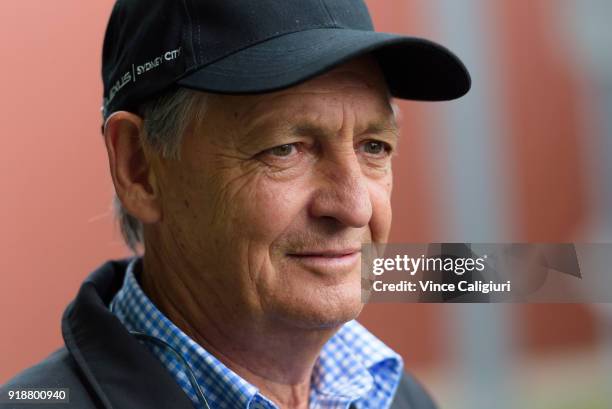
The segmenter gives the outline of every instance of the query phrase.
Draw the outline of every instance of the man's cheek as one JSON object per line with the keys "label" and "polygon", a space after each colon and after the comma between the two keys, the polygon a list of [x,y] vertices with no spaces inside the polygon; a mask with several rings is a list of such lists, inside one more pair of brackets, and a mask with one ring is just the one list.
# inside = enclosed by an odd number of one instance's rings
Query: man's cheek
{"label": "man's cheek", "polygon": [[220,227],[229,224],[235,225],[247,222],[257,213],[253,211],[257,204],[257,195],[260,188],[261,175],[257,172],[234,172],[219,173],[215,179],[211,181],[209,188],[202,192],[211,209],[210,220],[211,224]]}
{"label": "man's cheek", "polygon": [[[267,183],[262,183],[257,191],[253,200],[253,204],[251,217],[258,222],[262,229],[272,235],[279,234],[289,224],[296,218],[299,212],[302,193],[301,193],[291,186],[285,186],[285,184]],[[273,240],[277,237],[270,237]]]}
{"label": "man's cheek", "polygon": [[379,184],[370,190],[370,195],[372,203],[372,218],[370,222],[370,226],[373,242],[383,242],[387,241],[390,232],[392,217],[391,199],[390,188],[385,184]]}

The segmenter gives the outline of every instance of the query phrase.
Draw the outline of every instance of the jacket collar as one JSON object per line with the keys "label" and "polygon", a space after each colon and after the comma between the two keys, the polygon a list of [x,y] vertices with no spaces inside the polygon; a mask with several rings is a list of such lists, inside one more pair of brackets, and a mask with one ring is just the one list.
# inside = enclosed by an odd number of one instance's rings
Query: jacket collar
{"label": "jacket collar", "polygon": [[90,275],[83,283],[75,299],[66,309],[62,318],[62,333],[66,346],[85,378],[97,400],[107,409],[131,408],[171,407],[177,409],[193,409],[192,403],[176,382],[158,360],[127,331],[122,324],[108,309],[108,305],[121,286],[129,259],[107,261]]}

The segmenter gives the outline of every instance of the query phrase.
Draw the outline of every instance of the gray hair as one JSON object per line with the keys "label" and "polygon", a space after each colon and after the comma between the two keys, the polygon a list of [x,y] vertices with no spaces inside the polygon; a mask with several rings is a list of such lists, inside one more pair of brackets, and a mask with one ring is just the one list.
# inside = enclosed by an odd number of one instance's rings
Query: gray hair
{"label": "gray hair", "polygon": [[[142,145],[163,158],[180,160],[180,155],[183,137],[189,126],[196,121],[201,121],[205,111],[208,94],[184,88],[178,88],[165,93],[141,105],[137,113],[143,118],[143,130],[141,140]],[[129,214],[116,194],[113,200],[113,210],[119,225],[121,234],[126,244],[134,254],[138,254],[138,245],[144,246],[143,225],[137,218]]]}

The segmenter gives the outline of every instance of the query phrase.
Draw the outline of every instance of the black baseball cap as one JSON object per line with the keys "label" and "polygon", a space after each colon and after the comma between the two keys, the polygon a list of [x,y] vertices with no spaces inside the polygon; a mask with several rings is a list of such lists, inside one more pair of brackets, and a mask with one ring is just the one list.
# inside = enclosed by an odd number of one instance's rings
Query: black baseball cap
{"label": "black baseball cap", "polygon": [[467,69],[455,55],[443,46],[422,38],[375,32],[366,6],[362,0],[117,0],[112,11],[104,40],[102,66],[104,89],[103,118],[118,110],[135,110],[142,102],[176,85],[212,93],[235,94],[249,94],[270,92],[292,86],[318,75],[354,57],[368,53],[375,55],[382,69],[392,95],[398,98],[433,101],[452,100],[469,92],[471,81]]}

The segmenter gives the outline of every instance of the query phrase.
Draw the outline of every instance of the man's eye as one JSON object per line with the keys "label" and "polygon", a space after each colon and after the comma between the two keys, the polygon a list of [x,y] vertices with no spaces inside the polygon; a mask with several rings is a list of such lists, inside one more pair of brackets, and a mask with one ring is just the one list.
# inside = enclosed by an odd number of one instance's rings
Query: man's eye
{"label": "man's eye", "polygon": [[296,148],[295,144],[285,144],[269,149],[268,151],[271,155],[281,157],[287,157],[291,155],[296,152]]}
{"label": "man's eye", "polygon": [[372,155],[380,156],[382,154],[388,154],[391,150],[390,145],[384,142],[377,141],[368,141],[363,144],[363,149],[365,153]]}

